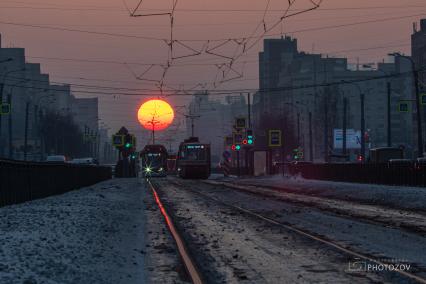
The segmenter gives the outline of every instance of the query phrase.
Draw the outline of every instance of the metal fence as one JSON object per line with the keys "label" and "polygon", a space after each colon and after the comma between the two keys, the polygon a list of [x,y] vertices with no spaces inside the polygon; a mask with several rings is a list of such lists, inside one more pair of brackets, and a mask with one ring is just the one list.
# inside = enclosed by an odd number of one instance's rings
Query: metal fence
{"label": "metal fence", "polygon": [[63,193],[79,188],[97,183],[112,178],[111,168],[98,166],[65,164],[25,162],[5,160],[0,160],[0,206],[9,205]]}
{"label": "metal fence", "polygon": [[324,164],[294,164],[288,165],[288,172],[292,175],[301,175],[303,178],[310,179],[349,182],[376,184],[414,186],[426,187],[426,167],[423,165],[418,165],[414,163],[410,164],[400,164],[396,165],[386,164],[350,164],[326,163]]}

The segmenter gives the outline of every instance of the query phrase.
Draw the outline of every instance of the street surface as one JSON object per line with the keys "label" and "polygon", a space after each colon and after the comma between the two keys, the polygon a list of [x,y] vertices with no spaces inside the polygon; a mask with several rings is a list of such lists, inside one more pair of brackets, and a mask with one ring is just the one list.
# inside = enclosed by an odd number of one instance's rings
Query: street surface
{"label": "street surface", "polygon": [[173,242],[151,196],[136,179],[115,179],[86,188],[61,195],[17,205],[0,208],[0,244],[0,283],[149,283],[175,283],[181,277],[177,274],[184,269],[179,264]]}
{"label": "street surface", "polygon": [[[419,189],[369,186],[371,190],[366,192],[364,185],[284,179],[280,177],[240,179],[226,178],[217,175],[208,180],[185,180],[170,176],[166,178],[152,178],[151,182],[188,250],[205,283],[421,283],[426,277],[425,206],[408,198],[401,199],[400,206],[392,206],[393,198],[405,190],[409,197],[416,190],[417,200],[423,200],[426,194]],[[141,178],[115,179],[68,193],[0,209],[0,224],[1,232],[0,283],[189,283],[190,279],[169,230],[148,183]],[[353,269],[352,264],[363,260],[340,248],[387,263],[410,265],[407,274],[395,272]],[[389,194],[381,196],[387,188]]]}
{"label": "street surface", "polygon": [[[395,273],[381,273],[353,271],[348,270],[349,263],[356,259],[328,246],[290,231],[270,224],[227,206],[226,204],[239,207],[292,226],[334,242],[341,246],[372,257],[399,262],[403,261],[411,264],[411,270],[425,277],[426,259],[424,252],[426,248],[423,213],[406,212],[370,205],[364,210],[367,205],[340,201],[306,196],[307,201],[301,201],[301,195],[283,193],[274,195],[264,189],[245,186],[235,187],[237,182],[233,179],[233,187],[227,187],[216,181],[204,183],[177,179],[168,176],[167,180],[155,180],[165,202],[175,217],[192,248],[209,282],[238,282],[245,281],[257,283],[367,283],[382,282],[399,283],[408,280]],[[409,220],[414,214],[417,219],[406,223],[410,225],[406,227],[387,217],[390,211],[403,221],[405,215]]]}

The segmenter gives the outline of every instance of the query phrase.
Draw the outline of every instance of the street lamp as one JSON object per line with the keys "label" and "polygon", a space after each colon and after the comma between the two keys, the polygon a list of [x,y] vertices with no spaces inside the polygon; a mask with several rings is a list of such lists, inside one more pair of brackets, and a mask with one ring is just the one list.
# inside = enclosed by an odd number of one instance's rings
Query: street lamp
{"label": "street lamp", "polygon": [[[8,144],[9,144],[8,155],[9,159],[13,159],[13,137],[12,129],[13,129],[12,125],[13,121],[12,117],[13,111],[13,105],[12,107],[12,111],[9,115],[8,136],[9,139]],[[13,85],[10,90],[8,97],[8,104],[11,105],[12,105],[12,98],[14,90],[17,87],[22,87],[19,85]],[[29,79],[23,79],[19,81],[18,80],[17,84],[27,82],[31,80]]]}
{"label": "street lamp", "polygon": [[308,113],[309,125],[309,160],[312,161],[313,161],[313,147],[312,128],[312,113],[309,109],[307,104],[296,101],[296,104],[285,102],[284,104],[290,105],[294,107],[298,108],[297,120],[298,134],[298,146],[300,146],[300,113],[298,104],[299,105],[303,105],[306,109]]}
{"label": "street lamp", "polygon": [[[4,73],[0,82],[0,106],[3,102],[3,98],[4,84],[7,77],[9,75],[16,72],[20,72],[25,71],[25,68],[19,68],[21,69],[10,70]],[[1,139],[2,127],[2,115],[0,114],[0,155],[1,157],[3,154],[3,140]],[[9,58],[5,61],[3,62],[7,62],[13,60],[14,59]]]}
{"label": "street lamp", "polygon": [[364,162],[365,160],[365,112],[365,96],[360,86],[354,82],[342,81],[343,82],[341,83],[354,85],[358,89],[360,96],[360,114],[361,118],[360,119],[361,135],[360,140],[361,138],[361,155]]}
{"label": "street lamp", "polygon": [[390,53],[389,56],[397,57],[401,57],[409,60],[411,64],[414,82],[415,92],[416,107],[417,113],[417,125],[418,147],[418,157],[422,157],[423,155],[423,136],[422,131],[421,112],[420,99],[418,79],[418,72],[415,67],[415,63],[413,59],[409,56],[403,55],[399,53]]}

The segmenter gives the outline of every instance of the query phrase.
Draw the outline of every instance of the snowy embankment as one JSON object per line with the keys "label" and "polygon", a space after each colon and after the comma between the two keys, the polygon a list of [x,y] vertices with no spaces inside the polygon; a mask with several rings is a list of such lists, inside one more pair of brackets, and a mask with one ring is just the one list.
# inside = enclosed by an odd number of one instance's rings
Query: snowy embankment
{"label": "snowy embankment", "polygon": [[297,178],[291,177],[274,176],[272,177],[242,178],[238,180],[234,179],[230,182],[235,182],[239,184],[248,184],[281,189],[290,192],[328,198],[355,201],[370,204],[385,206],[410,210],[417,210],[426,211],[426,188],[365,184],[324,181],[314,180],[309,180],[298,177]]}
{"label": "snowy embankment", "polygon": [[[149,192],[134,178],[108,181],[86,188],[61,195],[17,205],[0,208],[0,283],[145,283],[151,279],[163,276],[169,280],[178,278],[175,270],[178,262],[173,245],[162,222],[160,213],[155,208]],[[163,266],[161,273],[154,275],[159,265]]]}

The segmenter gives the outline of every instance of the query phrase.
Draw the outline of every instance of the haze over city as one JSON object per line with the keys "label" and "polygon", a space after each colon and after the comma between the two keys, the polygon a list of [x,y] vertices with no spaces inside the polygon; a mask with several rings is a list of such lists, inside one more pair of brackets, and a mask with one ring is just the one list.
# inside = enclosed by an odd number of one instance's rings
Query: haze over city
{"label": "haze over city", "polygon": [[0,11],[0,283],[56,283],[89,284],[192,283],[426,283],[426,2],[422,0],[215,0],[1,0]]}

